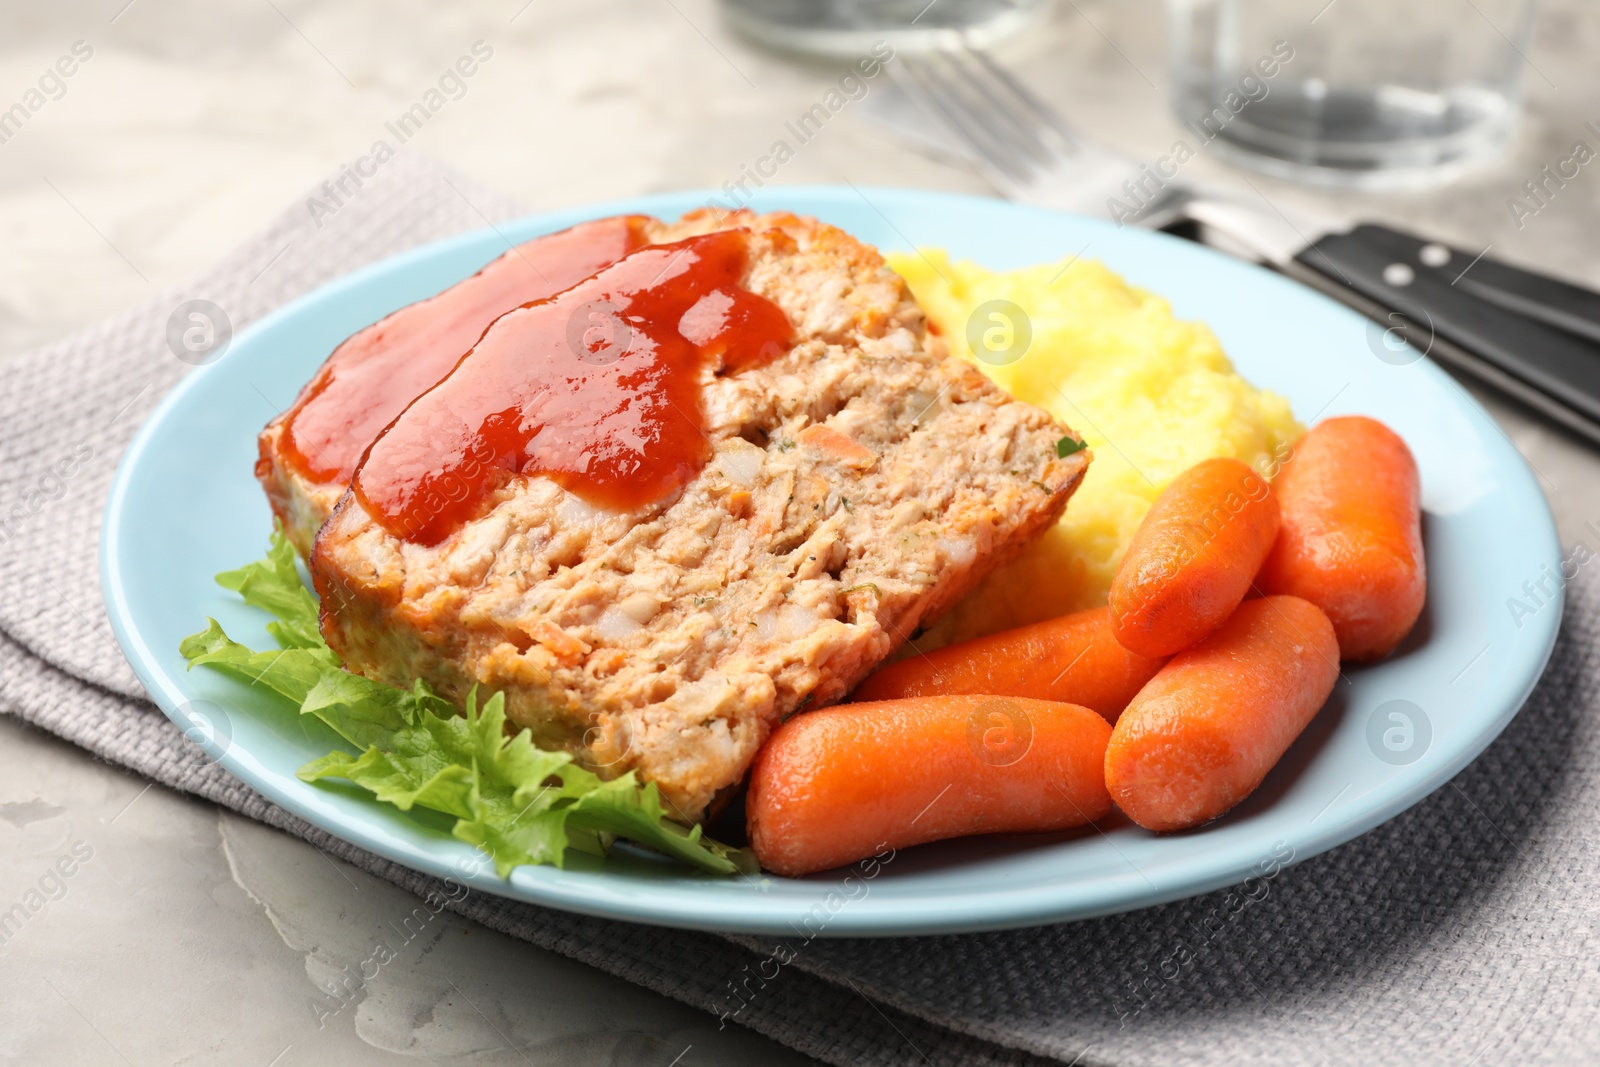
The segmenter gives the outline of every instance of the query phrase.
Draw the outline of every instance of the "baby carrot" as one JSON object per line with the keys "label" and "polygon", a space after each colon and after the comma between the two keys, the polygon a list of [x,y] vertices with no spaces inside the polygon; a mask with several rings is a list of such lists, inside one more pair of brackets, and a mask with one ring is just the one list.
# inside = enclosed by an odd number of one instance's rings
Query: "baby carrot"
{"label": "baby carrot", "polygon": [[885,851],[934,840],[983,833],[1054,831],[1085,825],[1111,810],[1103,773],[1104,751],[1112,729],[1099,714],[1077,705],[977,695],[923,697],[827,707],[792,718],[774,733],[755,759],[746,802],[750,842],[762,866],[780,875],[795,876],[832,868]]}
{"label": "baby carrot", "polygon": [[1105,757],[1105,779],[1113,800],[1133,821],[1149,830],[1167,831],[1191,828],[1223,814],[1250,794],[1327,700],[1339,675],[1337,643],[1331,623],[1317,606],[1294,596],[1271,596],[1244,602],[1221,628],[1198,644],[1175,656],[1130,703],[1115,727]]}
{"label": "baby carrot", "polygon": [[1279,508],[1270,486],[1261,476],[1239,460],[1220,458],[1203,461],[1179,475],[1158,497],[1132,538],[1108,594],[1113,628],[1117,640],[1132,651],[1148,657],[1168,656],[1196,642],[1220,626],[1242,601],[1279,531]]}
{"label": "baby carrot", "polygon": [[857,702],[943,694],[996,694],[1078,704],[1093,709],[1113,724],[1124,707],[1162,665],[1163,659],[1145,657],[1124,648],[1112,634],[1109,607],[1098,607],[1009,630],[908,658],[878,669],[852,695]]}
{"label": "baby carrot", "polygon": [[1420,485],[1416,464],[1404,441],[1380,422],[1364,417],[1338,417],[1322,422],[1303,437],[1273,483],[1283,512],[1281,534],[1257,581],[1263,592],[1297,595],[1321,607],[1333,623],[1343,658],[1351,660],[1379,659],[1391,652],[1411,630],[1423,608],[1426,592],[1425,563],[1420,528]]}

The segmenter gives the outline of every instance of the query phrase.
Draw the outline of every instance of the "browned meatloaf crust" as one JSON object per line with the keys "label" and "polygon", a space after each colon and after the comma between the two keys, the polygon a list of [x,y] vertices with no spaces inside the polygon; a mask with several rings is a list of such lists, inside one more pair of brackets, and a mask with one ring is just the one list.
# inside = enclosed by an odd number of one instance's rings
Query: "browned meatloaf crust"
{"label": "browned meatloaf crust", "polygon": [[[505,694],[509,716],[545,747],[563,747],[605,774],[631,770],[656,783],[684,821],[700,818],[717,792],[739,782],[758,748],[778,721],[802,708],[838,701],[895,647],[1057,519],[1087,466],[1087,453],[1057,458],[1057,441],[1070,432],[1038,408],[1011,399],[925,333],[921,309],[874,249],[815,220],[778,215],[729,219],[752,229],[746,287],[778,303],[797,329],[794,349],[766,365],[704,380],[705,421],[716,455],[680,493],[627,514],[598,510],[544,477],[517,479],[494,496],[488,511],[432,547],[405,542],[385,531],[348,492],[317,539],[311,567],[323,599],[323,632],[350,669],[396,686],[424,677],[459,701],[474,684]],[[710,214],[696,213],[685,224],[714,229]]]}

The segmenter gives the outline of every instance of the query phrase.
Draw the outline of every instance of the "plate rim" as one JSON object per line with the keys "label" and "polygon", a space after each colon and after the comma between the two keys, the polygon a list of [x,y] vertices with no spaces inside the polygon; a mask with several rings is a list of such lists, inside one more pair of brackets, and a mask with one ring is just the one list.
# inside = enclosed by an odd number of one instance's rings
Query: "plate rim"
{"label": "plate rim", "polygon": [[[351,820],[315,798],[315,789],[285,790],[231,745],[214,760],[278,806],[333,836],[409,868],[511,899],[597,917],[716,932],[770,934],[791,932],[798,909],[778,915],[757,905],[763,895],[716,898],[724,913],[708,917],[707,899],[670,893],[671,903],[640,895],[596,893],[608,876],[541,867],[535,877],[500,878],[464,869],[384,833],[379,824]],[[998,892],[976,908],[952,904],[948,891],[917,899],[895,898],[891,910],[844,908],[833,914],[818,937],[876,937],[988,931],[1079,920],[1142,909],[1240,884],[1254,868],[1231,859],[1200,865],[1166,888],[1118,893],[1117,886],[1138,881],[1136,868],[1124,876],[1100,875],[1088,901],[1081,882]],[[99,548],[101,586],[113,632],[138,677],[162,712],[186,733],[203,727],[183,709],[186,695],[133,624],[118,551],[134,473],[158,439],[164,422],[225,363],[220,359],[186,374],[147,415],[119,461],[101,522]],[[1523,661],[1527,666],[1491,723],[1438,768],[1420,777],[1393,776],[1361,796],[1377,795],[1362,815],[1301,839],[1289,866],[1358,838],[1431,795],[1472,762],[1500,735],[1537,685],[1556,645],[1565,597],[1564,586],[1535,620],[1542,652]],[[239,347],[314,303],[416,263],[510,230],[546,233],[586,219],[663,207],[677,213],[707,203],[721,193],[702,189],[660,193],[532,214],[431,241],[362,266],[296,296],[239,331],[229,347]],[[813,206],[793,208],[802,213],[830,203],[862,201],[877,211],[872,194],[924,209],[934,204],[1029,215],[1065,216],[1098,229],[1120,229],[1100,219],[966,194],[896,187],[819,185],[764,187],[752,207],[788,199]],[[1520,474],[1541,506],[1536,517],[1546,536],[1540,550],[1550,561],[1560,559],[1560,545],[1551,508],[1516,449],[1507,442],[1502,446],[1520,462]],[[1350,316],[1361,317],[1322,294],[1252,264],[1229,259],[1233,265],[1260,272],[1260,280],[1292,286]],[[1457,387],[1456,405],[1494,421],[1476,400]],[[1423,372],[1454,387],[1455,381],[1432,360],[1422,359]],[[1137,231],[1139,238],[1178,241],[1170,236]],[[819,894],[833,883],[816,881]]]}

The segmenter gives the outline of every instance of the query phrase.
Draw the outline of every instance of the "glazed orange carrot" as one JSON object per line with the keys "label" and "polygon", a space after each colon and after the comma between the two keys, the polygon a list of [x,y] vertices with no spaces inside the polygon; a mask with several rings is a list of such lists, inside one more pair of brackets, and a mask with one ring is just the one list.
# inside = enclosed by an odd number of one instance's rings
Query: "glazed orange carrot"
{"label": "glazed orange carrot", "polygon": [[1282,511],[1282,529],[1256,584],[1265,592],[1297,595],[1321,607],[1333,623],[1344,659],[1369,660],[1387,656],[1410,632],[1422,609],[1426,593],[1425,563],[1420,528],[1420,482],[1415,460],[1403,440],[1381,423],[1362,416],[1327,419],[1305,435],[1273,483]]}
{"label": "glazed orange carrot", "polygon": [[1279,506],[1266,480],[1239,460],[1220,458],[1203,461],[1176,477],[1155,501],[1129,544],[1108,595],[1114,634],[1131,651],[1150,657],[1168,656],[1198,641],[1221,625],[1241,602],[1271,548],[1279,527]]}
{"label": "glazed orange carrot", "polygon": [[1111,810],[1103,773],[1104,750],[1112,729],[1098,713],[1072,704],[976,695],[925,697],[827,707],[792,718],[775,732],[755,758],[746,802],[749,837],[760,865],[780,875],[795,876],[832,868],[885,851],[934,840],[982,833],[1054,831],[1085,825]]}
{"label": "glazed orange carrot", "polygon": [[1175,656],[1130,703],[1115,727],[1105,757],[1105,782],[1115,803],[1137,824],[1155,831],[1179,830],[1199,825],[1226,812],[1250,794],[1327,700],[1339,675],[1337,643],[1331,623],[1317,606],[1293,596],[1271,596],[1244,602],[1221,628],[1198,644]]}
{"label": "glazed orange carrot", "polygon": [[1109,608],[1101,606],[991,635],[898,661],[874,672],[852,695],[857,702],[943,694],[996,694],[1078,704],[1093,709],[1113,724],[1124,707],[1162,665],[1164,659],[1144,657],[1124,648],[1112,634]]}

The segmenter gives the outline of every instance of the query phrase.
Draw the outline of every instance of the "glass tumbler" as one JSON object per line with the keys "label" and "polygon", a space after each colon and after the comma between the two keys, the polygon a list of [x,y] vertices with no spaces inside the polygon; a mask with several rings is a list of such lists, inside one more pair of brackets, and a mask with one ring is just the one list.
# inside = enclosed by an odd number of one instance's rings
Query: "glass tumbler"
{"label": "glass tumbler", "polygon": [[974,47],[983,47],[1035,24],[1047,11],[1050,0],[721,0],[721,9],[729,24],[752,40],[781,51],[817,57],[853,58],[867,54],[877,42],[885,41],[898,51],[915,52],[940,47],[957,34]]}
{"label": "glass tumbler", "polygon": [[1493,156],[1510,141],[1519,112],[1536,0],[1168,0],[1171,106],[1188,131],[1243,165],[1288,178],[1345,186],[1415,186],[1445,180],[1471,164]]}

